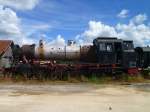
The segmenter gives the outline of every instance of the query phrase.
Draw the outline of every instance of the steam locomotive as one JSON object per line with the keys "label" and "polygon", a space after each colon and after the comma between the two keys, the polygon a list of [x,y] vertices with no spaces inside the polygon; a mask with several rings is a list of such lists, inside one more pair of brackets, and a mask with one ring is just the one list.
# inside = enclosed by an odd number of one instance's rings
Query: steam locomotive
{"label": "steam locomotive", "polygon": [[[45,46],[44,45],[42,40],[39,41],[39,45],[37,47],[35,44],[31,45],[24,45],[20,48],[18,45],[14,51],[14,59],[17,60],[22,61],[25,59],[21,57],[25,57],[27,61],[23,64],[32,62],[31,67],[34,65],[38,65],[40,67],[44,66],[49,67],[55,71],[59,72],[60,70],[61,72],[72,71],[86,73],[115,73],[119,71],[123,72],[127,72],[130,74],[135,74],[138,72],[138,68],[145,68],[149,66],[150,66],[150,48],[148,47],[138,47],[134,48],[134,45],[132,40],[127,40],[119,39],[112,37],[99,37],[93,40],[93,45],[89,45],[81,46],[76,45],[74,41],[70,40],[68,41],[68,45],[63,47],[59,47]],[[51,62],[56,62],[54,63]]]}

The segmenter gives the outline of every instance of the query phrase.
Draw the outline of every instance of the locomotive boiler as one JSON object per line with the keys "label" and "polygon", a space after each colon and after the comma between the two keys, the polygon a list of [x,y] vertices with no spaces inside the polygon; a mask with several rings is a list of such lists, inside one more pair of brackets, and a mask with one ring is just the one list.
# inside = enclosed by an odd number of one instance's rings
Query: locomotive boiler
{"label": "locomotive boiler", "polygon": [[77,61],[90,62],[95,60],[95,54],[94,50],[95,51],[93,46],[91,45],[83,45],[85,46],[76,45],[74,41],[73,40],[69,40],[67,45],[65,46],[58,46],[44,45],[44,43],[42,39],[41,41],[40,39],[39,44],[37,47],[35,44],[29,45],[24,45],[21,47],[22,53],[22,54],[26,56],[27,59],[48,60],[62,60]]}

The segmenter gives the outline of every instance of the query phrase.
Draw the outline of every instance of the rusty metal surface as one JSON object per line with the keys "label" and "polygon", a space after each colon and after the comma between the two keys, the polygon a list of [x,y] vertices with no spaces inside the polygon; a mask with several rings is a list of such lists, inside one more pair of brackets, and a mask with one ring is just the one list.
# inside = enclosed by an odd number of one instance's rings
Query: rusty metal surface
{"label": "rusty metal surface", "polygon": [[22,55],[24,55],[29,59],[34,58],[35,50],[35,45],[33,44],[31,45],[24,45],[21,47]]}
{"label": "rusty metal surface", "polygon": [[96,51],[94,46],[88,45],[90,46],[85,46],[81,47],[81,52],[80,57],[81,61],[88,62],[96,62],[97,61],[96,52],[95,54]]}
{"label": "rusty metal surface", "polygon": [[[80,58],[80,46],[66,46],[62,47],[56,47],[44,48],[44,58],[47,59],[53,59],[58,60],[56,59],[63,60],[79,60]],[[35,52],[35,57],[38,57],[39,52],[36,47]]]}

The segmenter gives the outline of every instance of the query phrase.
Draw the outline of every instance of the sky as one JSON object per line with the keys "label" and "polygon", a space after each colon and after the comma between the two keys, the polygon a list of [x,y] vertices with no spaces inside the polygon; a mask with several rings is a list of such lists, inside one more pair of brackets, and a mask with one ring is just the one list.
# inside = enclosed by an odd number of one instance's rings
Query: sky
{"label": "sky", "polygon": [[64,46],[67,42],[67,40],[75,40],[78,44],[82,45],[87,44],[92,44],[93,40],[94,39],[101,36],[104,37],[115,37],[128,40],[133,40],[136,47],[137,46],[145,46],[150,45],[150,19],[149,21],[150,13],[150,6],[149,0],[0,0],[0,39],[7,39],[12,40],[16,43],[21,45],[24,44],[31,44],[33,43],[38,44],[39,39],[43,39],[48,46]]}

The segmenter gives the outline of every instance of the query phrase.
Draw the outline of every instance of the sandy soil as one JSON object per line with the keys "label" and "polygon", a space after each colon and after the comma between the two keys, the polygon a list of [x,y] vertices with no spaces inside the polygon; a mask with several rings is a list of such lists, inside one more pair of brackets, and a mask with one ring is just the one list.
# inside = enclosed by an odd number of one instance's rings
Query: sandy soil
{"label": "sandy soil", "polygon": [[121,85],[104,85],[82,84],[70,84],[40,85],[10,85],[2,84],[4,85],[0,85],[0,112],[150,112],[150,84],[145,84],[127,85],[129,86]]}

